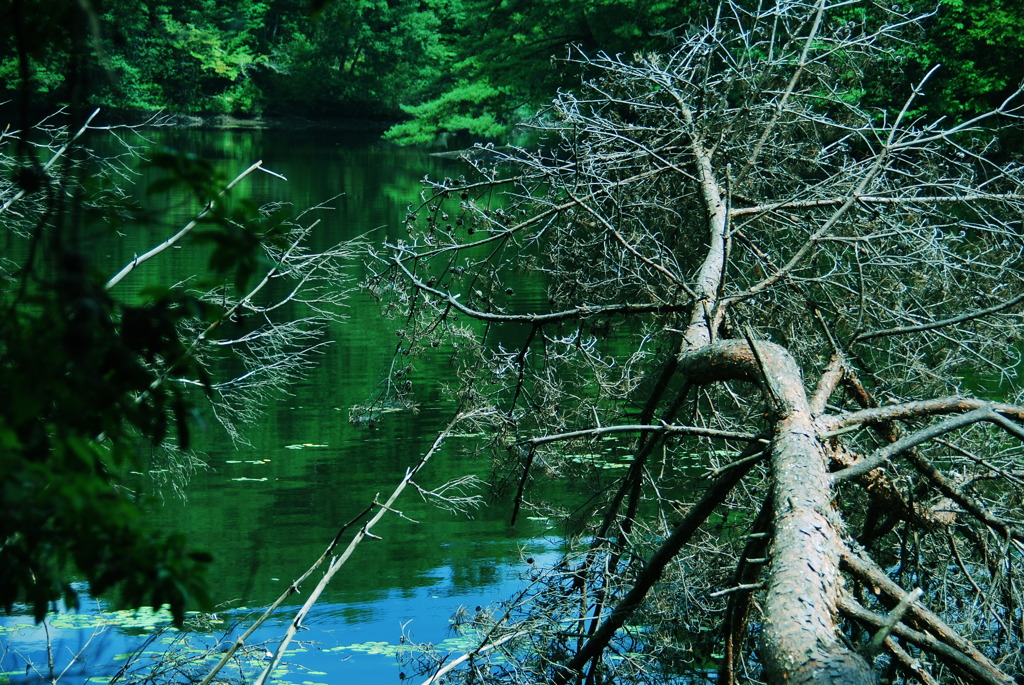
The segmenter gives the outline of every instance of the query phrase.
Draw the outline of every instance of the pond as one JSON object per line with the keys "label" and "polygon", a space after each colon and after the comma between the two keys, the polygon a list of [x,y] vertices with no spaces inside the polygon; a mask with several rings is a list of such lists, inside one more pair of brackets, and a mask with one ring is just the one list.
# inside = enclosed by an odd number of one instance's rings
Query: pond
{"label": "pond", "polygon": [[[349,409],[373,397],[390,364],[399,323],[382,318],[377,304],[357,290],[351,295],[349,320],[329,329],[329,344],[314,370],[273,403],[246,433],[247,444],[235,444],[210,424],[198,439],[206,466],[194,472],[184,500],[167,491],[151,516],[160,528],[184,532],[195,547],[213,553],[212,586],[221,610],[194,643],[215,650],[217,641],[242,630],[317,559],[342,526],[378,496],[386,497],[422,455],[455,412],[439,388],[451,373],[444,358],[417,360],[415,410],[389,413],[371,429],[350,424]],[[408,641],[440,643],[453,638],[449,620],[461,605],[472,609],[515,592],[527,567],[522,559],[556,554],[559,539],[544,521],[522,520],[510,527],[508,507],[484,507],[465,517],[427,506],[416,493],[408,490],[397,506],[410,520],[390,515],[373,531],[383,539],[365,541],[318,602],[276,677],[276,682],[395,682],[405,675],[395,656]],[[155,143],[201,154],[230,178],[256,160],[289,180],[258,173],[248,177],[242,190],[260,201],[286,201],[301,209],[334,199],[318,230],[323,245],[365,234],[376,244],[395,233],[408,204],[417,200],[422,177],[456,176],[466,170],[458,162],[386,145],[367,137],[323,132],[162,130],[147,134]],[[38,682],[47,669],[46,638],[49,633],[57,672],[69,667],[61,683],[105,682],[124,664],[122,657],[167,623],[164,616],[103,613],[104,604],[85,597],[81,614],[58,614],[43,628],[22,615],[1,618],[2,670],[12,683]],[[138,253],[171,234],[194,208],[173,201],[163,208],[168,222],[103,248],[95,262],[112,273]],[[467,473],[485,475],[490,466],[471,436],[457,436],[424,473],[422,485],[430,487]],[[250,642],[274,646],[320,574],[319,570]],[[145,264],[136,281],[166,281],[179,275],[188,250],[179,250]],[[158,652],[180,637],[168,631],[148,648]],[[99,624],[109,624],[101,635],[92,635]]]}

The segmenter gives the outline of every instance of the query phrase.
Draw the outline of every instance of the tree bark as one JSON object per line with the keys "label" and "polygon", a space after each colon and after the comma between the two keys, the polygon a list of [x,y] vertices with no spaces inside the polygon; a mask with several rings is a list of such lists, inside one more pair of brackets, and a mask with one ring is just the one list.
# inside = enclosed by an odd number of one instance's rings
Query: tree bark
{"label": "tree bark", "polygon": [[820,430],[811,411],[798,366],[785,348],[768,342],[730,340],[682,354],[681,365],[690,381],[702,383],[738,379],[764,383],[773,397],[777,417],[770,461],[774,485],[773,538],[768,573],[761,651],[770,683],[806,684],[819,683],[860,685],[878,682],[870,665],[841,641],[836,621],[839,588],[840,524],[832,506],[832,485],[827,468],[827,457],[817,436]]}

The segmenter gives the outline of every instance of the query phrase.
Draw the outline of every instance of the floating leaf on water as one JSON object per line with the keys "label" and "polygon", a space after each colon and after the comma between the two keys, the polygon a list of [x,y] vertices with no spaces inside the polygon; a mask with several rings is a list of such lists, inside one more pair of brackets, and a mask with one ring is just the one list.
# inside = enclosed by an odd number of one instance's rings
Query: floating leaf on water
{"label": "floating leaf on water", "polygon": [[130,631],[148,631],[169,626],[172,620],[170,612],[166,608],[162,608],[158,612],[148,609],[92,612],[74,612],[53,614],[48,620],[52,628],[71,630],[90,630],[106,626],[113,626]]}
{"label": "floating leaf on water", "polygon": [[631,465],[627,462],[618,462],[609,460],[610,454],[584,453],[586,454],[573,454],[563,455],[564,460],[577,464],[583,464],[602,469],[622,469]]}
{"label": "floating leaf on water", "polygon": [[410,644],[392,644],[385,641],[370,641],[368,642],[351,644],[351,645],[340,646],[324,650],[329,652],[346,651],[362,652],[368,655],[380,655],[390,657],[394,657],[401,653],[407,652],[412,650],[416,647]]}
{"label": "floating leaf on water", "polygon": [[[405,653],[418,650],[420,647],[412,643],[393,644],[385,641],[371,641],[367,642],[351,644],[324,649],[323,652],[341,652],[345,651],[360,652],[370,655],[378,655],[392,658]],[[432,646],[440,652],[466,652],[478,648],[484,638],[478,631],[469,630],[466,634],[448,638]],[[320,673],[308,672],[314,676]]]}
{"label": "floating leaf on water", "polygon": [[20,623],[22,624],[4,625],[0,625],[0,635],[16,632],[23,629],[31,629],[37,626],[33,623]]}

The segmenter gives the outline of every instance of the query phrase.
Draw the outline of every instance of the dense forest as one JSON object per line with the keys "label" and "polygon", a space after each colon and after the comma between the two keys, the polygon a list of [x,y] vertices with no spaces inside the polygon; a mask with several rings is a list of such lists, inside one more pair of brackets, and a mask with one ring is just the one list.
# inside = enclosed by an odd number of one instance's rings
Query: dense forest
{"label": "dense forest", "polygon": [[[92,103],[130,118],[156,111],[204,117],[227,115],[249,118],[303,118],[321,122],[371,122],[383,129],[394,123],[387,136],[400,143],[443,142],[451,137],[501,138],[515,122],[535,113],[560,88],[578,85],[581,75],[563,59],[574,46],[586,52],[628,55],[666,51],[715,18],[718,3],[708,0],[323,0],[246,0],[229,4],[206,0],[160,1],[108,0],[93,4],[93,21],[83,27],[71,3],[39,1],[6,3],[0,11],[0,24],[24,28],[4,33],[0,47],[0,81],[10,93],[29,82],[36,105],[47,108],[72,99],[75,87],[87,91]],[[877,66],[887,73],[879,92],[848,95],[889,110],[894,86],[916,82],[933,64],[943,65],[930,82],[929,109],[945,115],[980,112],[997,105],[1024,76],[1024,40],[1019,13],[1010,0],[915,0],[885,8],[910,17],[932,12],[919,36],[910,36],[890,63]],[[851,26],[878,22],[882,9],[868,5],[846,8]],[[19,55],[29,56],[30,74],[21,74]],[[75,44],[88,45],[88,55],[71,54]],[[87,40],[76,43],[70,34],[88,32]]]}

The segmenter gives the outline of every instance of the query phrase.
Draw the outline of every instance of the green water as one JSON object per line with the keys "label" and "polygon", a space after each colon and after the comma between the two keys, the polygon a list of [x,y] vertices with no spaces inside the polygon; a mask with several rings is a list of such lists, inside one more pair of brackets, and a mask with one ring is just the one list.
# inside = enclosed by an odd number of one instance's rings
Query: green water
{"label": "green water", "polygon": [[[226,607],[261,607],[270,603],[319,556],[341,527],[379,495],[385,499],[410,467],[416,464],[455,410],[438,388],[451,374],[445,358],[415,360],[415,411],[389,413],[371,429],[350,424],[349,408],[373,398],[390,365],[400,323],[382,318],[377,304],[358,291],[351,296],[349,320],[329,328],[330,345],[313,371],[266,407],[258,423],[244,430],[249,445],[234,444],[211,423],[197,437],[206,466],[191,477],[185,501],[167,493],[152,515],[157,526],[185,533],[194,546],[214,554],[211,578],[215,599]],[[521,581],[521,554],[541,555],[558,545],[543,522],[523,520],[511,528],[508,508],[499,504],[478,509],[471,518],[431,508],[410,488],[396,506],[417,524],[391,514],[374,531],[383,540],[366,540],[335,579],[306,623],[308,647],[291,657],[294,666],[329,673],[328,682],[395,680],[399,673],[393,657],[345,651],[346,647],[373,640],[398,644],[404,627],[415,639],[439,641],[447,636],[448,617],[461,605],[476,606],[508,595]],[[167,131],[148,133],[151,141],[207,157],[229,179],[258,159],[288,182],[257,172],[238,189],[260,201],[285,201],[300,209],[334,198],[314,240],[320,247],[365,234],[376,244],[396,234],[408,204],[417,200],[422,177],[457,176],[465,170],[456,162],[385,145],[368,138],[316,132]],[[178,197],[157,208],[165,219],[144,229],[126,228],[122,240],[97,242],[96,264],[113,274],[136,254],[175,232],[196,207]],[[468,473],[486,475],[490,465],[472,437],[460,437],[433,460],[418,482],[428,488]],[[125,293],[148,282],[170,282],[200,267],[204,257],[186,249],[175,249],[146,264],[119,286]],[[105,660],[130,645],[114,632],[82,677],[106,670]],[[40,648],[40,632],[25,628],[10,638],[27,655]],[[303,592],[260,637],[273,642],[305,596]],[[3,670],[20,670],[24,665],[9,654]],[[71,630],[58,634],[65,641],[82,640]],[[314,587],[318,572],[303,590]],[[363,266],[352,265],[357,277]]]}
{"label": "green water", "polygon": [[[218,562],[214,572],[219,599],[241,598],[247,605],[269,603],[287,581],[299,575],[322,551],[341,526],[369,504],[378,492],[385,496],[429,446],[454,411],[437,388],[447,369],[443,359],[416,361],[417,411],[387,414],[373,430],[349,424],[349,409],[372,398],[389,368],[401,323],[382,319],[377,304],[359,291],[352,293],[349,320],[329,329],[331,344],[313,372],[293,386],[292,395],[280,398],[246,434],[253,447],[240,449],[212,431],[203,439],[209,469],[193,477],[186,502],[168,501],[158,514],[162,524],[181,527],[198,546],[213,552]],[[243,132],[176,132],[163,137],[160,142],[201,154],[229,174],[258,159],[289,181],[255,173],[242,189],[260,200],[287,201],[297,208],[315,205],[341,194],[329,204],[337,209],[323,214],[315,242],[324,245],[366,234],[376,244],[393,235],[410,202],[417,201],[421,178],[461,174],[457,163],[361,138],[317,133]],[[392,588],[411,588],[432,582],[435,567],[455,567],[460,577],[471,578],[503,548],[514,553],[520,532],[505,528],[503,512],[488,512],[471,520],[423,507],[415,492],[402,503],[419,525],[388,516],[377,532],[386,539],[366,545],[354,561],[358,571],[343,576],[328,593],[329,601],[367,600]],[[483,467],[481,460],[450,450],[423,475],[426,487]]]}

